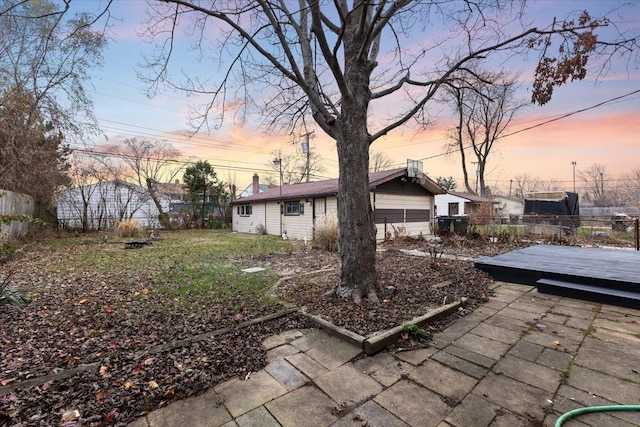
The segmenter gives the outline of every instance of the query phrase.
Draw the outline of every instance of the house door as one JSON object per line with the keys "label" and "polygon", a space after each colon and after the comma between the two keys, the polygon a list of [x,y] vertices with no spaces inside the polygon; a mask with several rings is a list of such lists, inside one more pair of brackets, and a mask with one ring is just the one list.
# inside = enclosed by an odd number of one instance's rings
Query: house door
{"label": "house door", "polygon": [[314,233],[316,227],[323,224],[326,216],[326,198],[318,198],[314,200],[313,216],[314,226]]}

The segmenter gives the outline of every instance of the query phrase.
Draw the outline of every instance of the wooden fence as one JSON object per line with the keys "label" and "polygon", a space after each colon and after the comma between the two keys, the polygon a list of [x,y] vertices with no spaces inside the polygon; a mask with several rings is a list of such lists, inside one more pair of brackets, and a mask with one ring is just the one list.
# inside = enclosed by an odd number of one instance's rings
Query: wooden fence
{"label": "wooden fence", "polygon": [[[35,207],[33,198],[26,195],[0,189],[0,219],[7,216],[24,215],[32,215]],[[28,222],[12,221],[8,224],[0,224],[0,239],[7,239],[21,236],[27,233],[30,225]]]}

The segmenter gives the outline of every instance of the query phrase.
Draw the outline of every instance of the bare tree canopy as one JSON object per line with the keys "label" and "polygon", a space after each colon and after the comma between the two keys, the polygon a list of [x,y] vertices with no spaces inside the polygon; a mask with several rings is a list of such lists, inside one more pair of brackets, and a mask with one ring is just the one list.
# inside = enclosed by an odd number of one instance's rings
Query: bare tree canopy
{"label": "bare tree canopy", "polygon": [[72,14],[69,0],[63,3],[47,0],[35,2],[29,1],[7,0],[0,5],[0,90],[5,100],[11,98],[13,94],[30,93],[32,97],[28,112],[39,115],[56,129],[64,133],[66,140],[80,139],[85,132],[97,130],[92,110],[92,99],[85,93],[90,70],[102,64],[102,51],[106,45],[105,29],[97,27],[97,21],[108,12],[109,1],[99,15],[83,14]]}
{"label": "bare tree canopy", "polygon": [[324,172],[325,168],[322,164],[322,157],[316,153],[309,153],[301,155],[282,155],[277,152],[272,152],[273,160],[268,163],[267,168],[272,171],[270,176],[266,177],[266,184],[272,183],[275,187],[279,185],[282,178],[282,184],[295,184],[303,182],[308,182],[307,177],[316,177]]}
{"label": "bare tree canopy", "polygon": [[[504,72],[478,74],[470,79],[464,77],[460,83],[453,83],[448,87],[447,92],[454,104],[457,117],[457,125],[452,134],[450,146],[460,151],[465,190],[485,196],[489,195],[486,183],[486,169],[489,158],[495,143],[505,131],[517,113],[526,105],[524,101],[516,98],[517,81],[516,77]],[[470,162],[475,165],[476,188],[472,187],[469,177]],[[471,152],[471,161],[466,154],[467,150]]]}
{"label": "bare tree canopy", "polygon": [[[158,47],[145,70],[152,94],[163,84],[209,98],[192,116],[196,128],[216,126],[230,113],[243,120],[248,112],[259,109],[266,126],[289,131],[314,125],[336,141],[340,172],[338,205],[340,278],[335,294],[358,302],[365,296],[376,302],[375,241],[376,230],[370,202],[368,180],[370,144],[393,130],[411,123],[428,125],[430,102],[443,87],[460,78],[459,74],[478,68],[477,63],[503,59],[505,54],[539,54],[539,66],[535,75],[533,101],[542,104],[547,102],[554,86],[583,77],[592,59],[613,54],[628,54],[638,44],[634,37],[613,35],[607,40],[598,40],[596,32],[610,23],[607,19],[591,18],[587,12],[565,20],[557,19],[539,27],[523,23],[524,10],[514,10],[513,4],[502,9],[502,2],[362,1],[233,1],[164,0],[155,3],[145,34]],[[189,47],[198,53],[197,60],[214,68],[202,67],[204,75],[173,76],[172,62],[178,50],[182,53]],[[220,79],[211,79],[211,71],[221,71]],[[398,106],[395,111],[389,112],[390,105]]]}
{"label": "bare tree canopy", "polygon": [[93,117],[91,100],[85,90],[90,69],[100,64],[102,50],[106,42],[103,32],[92,27],[95,17],[87,15],[71,15],[68,2],[7,0],[0,4],[0,181],[4,188],[33,196],[36,202],[36,216],[54,222],[55,216],[51,211],[54,192],[67,182],[66,174],[70,142],[80,140],[85,131],[97,130]]}
{"label": "bare tree canopy", "polygon": [[371,154],[370,159],[370,163],[369,168],[370,172],[376,172],[385,170],[390,169],[393,164],[393,162],[387,154],[383,152],[378,151]]}
{"label": "bare tree canopy", "polygon": [[158,184],[173,182],[184,166],[177,161],[181,153],[166,141],[153,141],[145,139],[133,138],[124,141],[124,145],[113,145],[109,147],[109,151],[118,156],[126,168],[120,169],[124,179],[134,182],[141,187],[146,188],[159,213],[159,221],[163,227],[169,227],[169,218],[161,200],[161,194]]}
{"label": "bare tree canopy", "polygon": [[584,190],[582,197],[584,200],[592,202],[596,206],[601,207],[608,206],[612,198],[609,193],[613,193],[612,188],[606,188],[604,183],[610,181],[610,176],[604,165],[594,163],[588,168],[579,172],[579,177],[583,184]]}

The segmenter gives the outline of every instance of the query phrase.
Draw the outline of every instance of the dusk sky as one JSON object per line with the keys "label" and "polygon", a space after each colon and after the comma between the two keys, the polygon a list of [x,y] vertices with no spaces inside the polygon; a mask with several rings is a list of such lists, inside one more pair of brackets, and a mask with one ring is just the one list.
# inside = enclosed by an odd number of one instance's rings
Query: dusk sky
{"label": "dusk sky", "polygon": [[[543,107],[530,105],[517,116],[508,133],[513,134],[499,141],[488,163],[487,184],[508,193],[510,180],[525,174],[545,180],[561,181],[566,190],[572,190],[572,161],[577,162],[577,173],[596,163],[604,165],[614,179],[640,167],[640,73],[635,56],[631,61],[615,61],[607,75],[599,80],[589,76],[584,81],[570,83],[555,90],[553,100]],[[190,137],[186,117],[195,100],[177,92],[166,92],[151,98],[145,95],[146,86],[137,77],[142,62],[141,55],[154,49],[138,36],[146,4],[142,1],[116,0],[112,10],[113,24],[111,31],[112,40],[105,53],[105,67],[93,71],[92,80],[95,90],[90,90],[99,124],[111,145],[126,138],[139,137],[169,141],[187,157],[207,160],[214,166],[219,178],[225,181],[234,180],[240,189],[248,185],[254,172],[265,176],[274,151],[280,151],[283,156],[295,154],[300,148],[291,135],[268,135],[257,127],[258,122],[239,125],[229,120],[220,129]],[[397,131],[374,143],[372,150],[383,152],[398,166],[406,165],[406,159],[423,160],[423,170],[431,177],[452,176],[461,184],[462,174],[457,153],[446,156],[446,130],[453,123],[444,104],[432,104],[436,122],[430,129],[418,132],[414,129]],[[547,1],[533,2],[532,19],[542,19],[546,25],[556,13],[560,18],[565,11],[588,9],[592,14],[611,9],[614,1]],[[311,142],[311,151],[321,156],[326,170],[322,175],[327,178],[337,177],[337,156],[334,142],[317,130]],[[631,7],[623,8],[624,27],[638,32],[640,25],[640,3],[633,1]],[[534,63],[508,63],[521,71],[522,98],[530,99],[530,85]],[[554,121],[550,120],[580,110],[587,110]],[[97,146],[105,143],[104,138],[97,138],[92,145]]]}

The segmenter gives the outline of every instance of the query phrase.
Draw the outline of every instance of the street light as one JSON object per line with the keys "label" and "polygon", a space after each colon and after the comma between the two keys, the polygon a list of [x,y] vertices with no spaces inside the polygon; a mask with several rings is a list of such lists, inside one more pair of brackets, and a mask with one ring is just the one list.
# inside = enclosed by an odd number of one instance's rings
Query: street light
{"label": "street light", "polygon": [[280,179],[279,194],[280,224],[280,235],[281,237],[283,233],[282,226],[282,219],[283,211],[284,207],[282,203],[282,187],[283,183],[282,166],[282,162],[281,158],[277,158],[273,160],[273,164],[279,168],[279,175]]}
{"label": "street light", "polygon": [[572,161],[571,163],[573,167],[573,191],[575,194],[576,190],[576,182],[575,175],[576,161]]}

